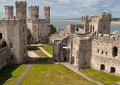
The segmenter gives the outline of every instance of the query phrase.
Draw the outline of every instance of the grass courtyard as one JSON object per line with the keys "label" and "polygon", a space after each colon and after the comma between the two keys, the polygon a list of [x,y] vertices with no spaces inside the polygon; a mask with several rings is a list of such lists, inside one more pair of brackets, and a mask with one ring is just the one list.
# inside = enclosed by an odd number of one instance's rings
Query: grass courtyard
{"label": "grass courtyard", "polygon": [[21,85],[95,85],[95,84],[88,81],[77,74],[70,70],[64,66],[60,64],[41,64],[39,65],[32,65],[32,66],[23,79],[20,84]]}
{"label": "grass courtyard", "polygon": [[53,45],[45,44],[47,45],[45,45],[41,47],[49,53],[49,54],[53,55]]}
{"label": "grass courtyard", "polygon": [[120,82],[120,76],[117,76],[110,74],[99,71],[91,69],[81,69],[80,72],[81,72],[95,80],[102,82],[104,85],[117,85],[116,82]]}
{"label": "grass courtyard", "polygon": [[[18,78],[25,69],[27,66],[23,65],[19,66],[20,65],[10,65],[12,66],[8,66],[4,67],[1,71],[0,69],[0,79],[5,78],[2,80],[0,80],[0,85],[13,85],[13,83],[17,80],[14,78]],[[7,80],[10,79],[12,80]]]}

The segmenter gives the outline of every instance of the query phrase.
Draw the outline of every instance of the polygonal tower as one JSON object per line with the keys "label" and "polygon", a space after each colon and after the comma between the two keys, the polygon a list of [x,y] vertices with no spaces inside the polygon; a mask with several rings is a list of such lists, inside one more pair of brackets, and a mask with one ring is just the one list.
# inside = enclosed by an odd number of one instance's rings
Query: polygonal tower
{"label": "polygonal tower", "polygon": [[49,20],[50,22],[50,7],[44,7],[44,15],[45,19]]}
{"label": "polygonal tower", "polygon": [[30,7],[29,8],[29,19],[36,20],[40,19],[39,18],[39,6],[32,6]]}
{"label": "polygonal tower", "polygon": [[27,2],[25,1],[16,1],[15,5],[16,3],[16,18],[19,19],[27,19],[27,14],[26,10],[27,6]]}
{"label": "polygonal tower", "polygon": [[5,6],[5,18],[8,19],[13,19],[13,6]]}

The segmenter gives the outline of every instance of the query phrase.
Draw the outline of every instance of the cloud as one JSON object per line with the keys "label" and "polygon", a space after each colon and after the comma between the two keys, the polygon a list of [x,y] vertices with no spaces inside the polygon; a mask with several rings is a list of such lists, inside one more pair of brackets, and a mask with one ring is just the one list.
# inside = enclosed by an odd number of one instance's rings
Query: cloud
{"label": "cloud", "polygon": [[[80,17],[85,15],[88,14],[99,14],[103,12],[104,11],[111,13],[112,13],[113,17],[120,17],[120,1],[118,0],[24,0],[27,1],[28,5],[28,7],[32,5],[37,6],[41,7],[40,8],[40,18],[44,18],[44,11],[43,7],[46,6],[50,6],[51,8],[51,18],[59,18],[57,19],[62,18],[80,18]],[[15,0],[0,0],[0,18],[4,18],[4,5],[14,5],[14,8],[15,6]],[[15,8],[14,9],[14,15],[15,13]],[[18,0],[16,1],[21,1],[19,0]]]}

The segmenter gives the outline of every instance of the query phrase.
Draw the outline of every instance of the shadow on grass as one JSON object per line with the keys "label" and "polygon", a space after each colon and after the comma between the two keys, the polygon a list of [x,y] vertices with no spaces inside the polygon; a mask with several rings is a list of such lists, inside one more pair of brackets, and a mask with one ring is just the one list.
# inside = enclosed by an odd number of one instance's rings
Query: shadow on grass
{"label": "shadow on grass", "polygon": [[12,72],[17,69],[20,65],[8,65],[4,67],[0,70],[0,85],[4,84],[7,80],[11,78],[15,78],[16,77],[12,75]]}

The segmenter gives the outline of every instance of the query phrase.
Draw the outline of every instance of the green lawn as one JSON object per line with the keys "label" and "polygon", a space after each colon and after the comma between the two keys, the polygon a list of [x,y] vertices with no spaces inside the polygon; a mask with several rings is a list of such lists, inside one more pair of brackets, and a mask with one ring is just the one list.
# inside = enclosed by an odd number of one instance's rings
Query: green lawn
{"label": "green lawn", "polygon": [[34,46],[27,46],[27,50],[39,50],[39,48]]}
{"label": "green lawn", "polygon": [[53,45],[45,44],[47,45],[42,46],[44,50],[46,50],[49,54],[53,55]]}
{"label": "green lawn", "polygon": [[106,85],[118,85],[114,82],[120,82],[120,77],[118,76],[117,76],[110,74],[99,71],[91,69],[82,69],[79,71],[85,74],[93,79],[101,82],[105,84]]}
{"label": "green lawn", "polygon": [[50,65],[46,64],[43,64],[39,65],[32,65],[32,66],[23,79],[20,84],[21,85],[95,85],[95,84],[88,81],[77,74],[70,70],[64,66],[60,64],[48,64]]}
{"label": "green lawn", "polygon": [[[1,71],[0,69],[0,78],[18,78],[25,69],[27,66],[21,65],[22,66],[14,65],[10,65],[12,66],[8,66],[4,67]],[[13,83],[17,80],[15,79],[12,80],[0,81],[0,85],[13,85]]]}

